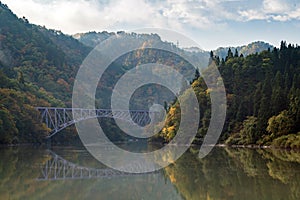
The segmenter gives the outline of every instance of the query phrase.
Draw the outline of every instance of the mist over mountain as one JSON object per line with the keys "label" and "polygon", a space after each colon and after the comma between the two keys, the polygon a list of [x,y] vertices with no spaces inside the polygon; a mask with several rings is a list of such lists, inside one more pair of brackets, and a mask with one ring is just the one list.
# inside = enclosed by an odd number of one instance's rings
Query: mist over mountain
{"label": "mist over mountain", "polygon": [[[74,38],[78,40],[85,45],[90,47],[94,47],[110,37],[113,36],[125,34],[136,38],[140,38],[142,40],[155,40],[156,42],[165,43],[174,46],[178,47],[174,44],[167,42],[163,42],[160,37],[156,34],[143,34],[131,33],[127,33],[123,31],[113,32],[109,32],[105,31],[101,32],[97,32],[93,31],[94,32],[80,33],[73,35]],[[229,48],[234,54],[237,49],[239,55],[243,54],[245,56],[252,54],[259,53],[266,50],[273,50],[274,46],[270,44],[263,41],[256,41],[249,44],[246,44],[242,46],[234,47],[220,47],[215,50],[212,50],[215,56],[219,56],[221,59],[225,59],[227,55]],[[185,47],[181,49],[190,55],[201,57],[206,60],[209,59],[210,51],[206,51],[201,49],[197,47]]]}

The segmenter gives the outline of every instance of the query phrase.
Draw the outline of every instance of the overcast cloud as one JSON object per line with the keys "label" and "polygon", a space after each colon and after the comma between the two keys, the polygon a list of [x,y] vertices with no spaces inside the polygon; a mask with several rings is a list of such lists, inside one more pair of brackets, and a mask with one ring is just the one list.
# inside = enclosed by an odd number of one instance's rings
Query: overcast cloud
{"label": "overcast cloud", "polygon": [[[150,27],[167,28],[181,32],[198,40],[206,34],[212,34],[206,38],[214,40],[216,44],[212,42],[202,41],[204,48],[214,48],[217,43],[220,45],[225,42],[216,36],[220,34],[225,35],[234,32],[239,32],[238,29],[248,23],[247,29],[257,29],[261,27],[253,23],[270,23],[273,25],[269,28],[276,30],[277,23],[282,28],[281,23],[290,24],[293,29],[299,28],[300,12],[300,2],[297,0],[200,0],[168,0],[164,1],[158,0],[53,0],[0,0],[6,4],[20,17],[25,16],[30,22],[35,24],[44,25],[48,28],[60,30],[68,34],[72,34],[80,32],[109,30],[107,31],[128,30],[144,27]],[[294,42],[296,36],[289,33],[287,38]],[[265,39],[257,37],[250,38],[243,42],[259,39]],[[269,38],[271,42],[279,43],[282,38],[278,38],[279,41],[272,41],[272,37]],[[226,39],[230,42],[230,34]],[[213,38],[214,33],[216,35],[214,39]]]}

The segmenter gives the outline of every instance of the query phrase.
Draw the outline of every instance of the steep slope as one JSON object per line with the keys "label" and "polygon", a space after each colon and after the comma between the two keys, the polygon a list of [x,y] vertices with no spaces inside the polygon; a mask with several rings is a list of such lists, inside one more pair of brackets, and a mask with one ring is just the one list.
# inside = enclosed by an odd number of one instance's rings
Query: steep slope
{"label": "steep slope", "polygon": [[90,49],[71,37],[55,31],[31,24],[24,18],[19,19],[6,5],[0,3],[0,143],[33,143],[42,142],[49,130],[38,120],[38,113],[35,109],[36,106],[70,106],[72,86],[75,75],[78,68],[83,59],[88,53]]}
{"label": "steep slope", "polygon": [[[300,74],[300,49],[298,45],[288,45],[284,42],[281,42],[280,49],[275,48],[271,51],[264,51],[258,54],[253,54],[246,57],[235,56],[229,51],[225,60],[221,61],[216,57],[213,58],[217,63],[225,85],[227,96],[227,114],[225,123],[220,141],[232,145],[272,145],[277,147],[292,148],[300,148]],[[202,112],[196,143],[201,143],[208,129],[210,118],[210,91],[206,86],[203,79],[201,77],[192,84],[192,86],[199,100],[199,107]],[[168,115],[165,128],[161,131],[160,136],[167,142],[171,140],[175,135],[174,130],[178,129],[179,116],[178,101],[170,109]]]}
{"label": "steep slope", "polygon": [[72,88],[72,83],[76,72],[83,59],[88,53],[90,49],[71,37],[67,36],[60,32],[45,29],[45,28],[31,24],[24,18],[18,19],[5,5],[1,4],[0,11],[0,62],[1,66],[9,77],[13,78],[16,71],[17,71],[23,74],[25,82],[31,82],[51,93],[57,98],[65,102],[70,101],[70,92]]}

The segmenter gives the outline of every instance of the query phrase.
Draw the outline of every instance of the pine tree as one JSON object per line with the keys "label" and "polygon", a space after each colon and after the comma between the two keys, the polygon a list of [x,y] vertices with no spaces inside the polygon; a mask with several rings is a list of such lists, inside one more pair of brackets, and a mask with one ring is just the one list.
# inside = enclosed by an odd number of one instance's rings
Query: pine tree
{"label": "pine tree", "polygon": [[238,50],[236,48],[235,51],[234,57],[239,57]]}
{"label": "pine tree", "polygon": [[231,50],[231,48],[229,48],[228,51],[225,61],[229,60],[229,59],[233,58],[233,54]]}

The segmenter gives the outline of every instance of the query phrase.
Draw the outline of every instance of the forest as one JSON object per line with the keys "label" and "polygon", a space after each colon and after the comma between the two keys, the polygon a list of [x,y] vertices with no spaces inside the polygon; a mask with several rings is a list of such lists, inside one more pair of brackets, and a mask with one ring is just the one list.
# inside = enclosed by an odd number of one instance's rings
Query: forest
{"label": "forest", "polygon": [[[54,106],[71,107],[72,88],[77,70],[84,59],[96,44],[92,41],[97,39],[94,34],[91,41],[85,40],[86,45],[73,37],[56,30],[51,30],[29,23],[25,17],[19,18],[5,5],[0,2],[0,144],[42,143],[49,130],[38,118],[38,112],[34,107],[39,106]],[[216,63],[222,76],[225,85],[227,98],[227,113],[226,120],[219,143],[225,143],[229,145],[270,145],[287,148],[300,148],[300,47],[282,41],[279,48],[270,48],[259,53],[253,53],[245,56],[237,50],[233,51],[229,48],[226,56],[221,55],[211,52],[210,57],[211,61]],[[191,84],[198,98],[201,118],[197,135],[193,143],[201,144],[209,125],[210,119],[210,94],[201,75],[197,74]],[[138,56],[149,50],[145,49],[125,56],[124,61],[116,61],[109,74],[114,78],[104,77],[101,91],[96,96],[110,96],[113,85],[122,74],[127,70],[141,62]],[[153,139],[154,141],[169,142],[175,135],[180,119],[180,105],[175,100],[167,109],[167,116],[165,126]],[[79,141],[75,128],[71,127],[54,138],[55,143]],[[175,65],[177,61],[165,53],[151,55],[156,58],[155,62],[160,62],[161,58],[165,58],[165,64]],[[152,35],[142,35],[141,39],[147,42],[162,42],[157,34]],[[117,132],[109,120],[103,124],[112,132]],[[191,74],[185,68],[185,63],[180,63],[182,73]],[[106,105],[108,100],[104,99],[97,99],[99,104]],[[153,57],[146,57],[142,62],[148,63]],[[177,48],[174,44],[165,43],[170,48]],[[160,96],[167,96],[170,94],[160,94]],[[182,95],[188,95],[183,90]],[[114,139],[119,139],[117,133]]]}
{"label": "forest", "polygon": [[75,77],[75,73],[84,57],[89,53],[90,49],[79,42],[70,36],[67,36],[58,31],[53,30],[49,30],[44,27],[30,24],[26,18],[19,18],[5,5],[0,2],[0,144],[40,143],[44,142],[45,135],[47,135],[49,131],[45,124],[42,124],[38,117],[39,113],[35,108],[37,106],[70,106],[72,85]]}
{"label": "forest", "polygon": [[[227,114],[225,123],[219,143],[224,143],[230,145],[240,145],[271,146],[287,148],[300,148],[300,48],[298,45],[286,44],[286,42],[282,41],[279,48],[269,49],[260,53],[249,55],[245,57],[237,51],[233,52],[229,49],[225,59],[215,56],[211,51],[211,59],[218,67],[225,85],[227,100]],[[193,89],[197,96],[201,113],[201,120],[199,124],[199,129],[194,143],[201,143],[205,135],[209,125],[210,119],[210,93],[202,77],[198,77],[192,84]],[[179,124],[180,116],[180,106],[177,101],[173,106],[169,108],[166,125],[157,136],[157,140],[163,139],[163,141],[168,142],[174,137]],[[189,95],[184,93],[183,95]]]}

